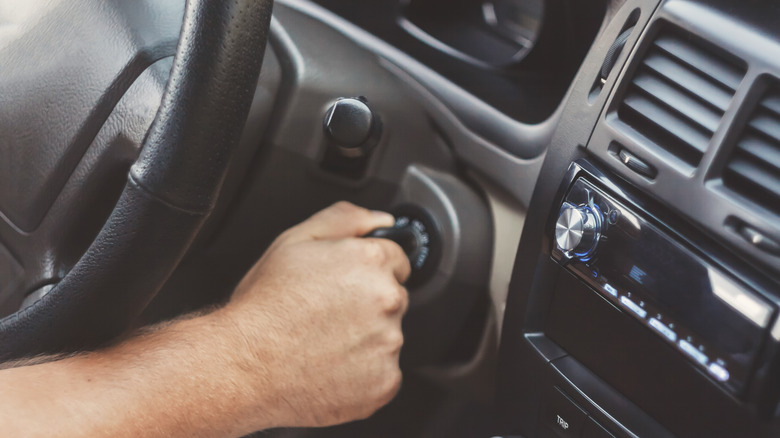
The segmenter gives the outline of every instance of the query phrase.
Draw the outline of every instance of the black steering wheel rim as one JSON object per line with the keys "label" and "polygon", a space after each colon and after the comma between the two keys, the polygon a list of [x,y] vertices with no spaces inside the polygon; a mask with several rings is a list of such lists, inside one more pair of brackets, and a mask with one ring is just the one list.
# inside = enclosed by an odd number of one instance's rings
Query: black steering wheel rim
{"label": "black steering wheel rim", "polygon": [[232,151],[238,142],[248,115],[261,67],[271,19],[272,0],[188,0],[176,55],[160,108],[144,142],[141,153],[128,175],[127,182],[114,210],[86,253],[53,289],[32,305],[0,321],[0,360],[93,347],[122,333],[157,293],[178,264],[214,206],[227,170]]}

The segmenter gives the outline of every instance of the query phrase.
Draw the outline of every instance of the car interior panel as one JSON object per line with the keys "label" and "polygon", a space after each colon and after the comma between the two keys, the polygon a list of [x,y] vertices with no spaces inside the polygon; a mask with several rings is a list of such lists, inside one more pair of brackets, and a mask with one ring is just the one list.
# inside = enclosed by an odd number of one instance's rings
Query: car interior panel
{"label": "car interior panel", "polygon": [[[392,402],[369,419],[321,429],[279,429],[256,433],[259,438],[377,437],[478,438],[778,437],[780,428],[780,3],[763,0],[294,0],[235,2],[239,17],[219,2],[54,0],[0,8],[2,73],[0,77],[0,307],[0,359],[97,347],[127,330],[224,303],[246,273],[282,231],[340,200],[395,214],[396,225],[368,236],[396,240],[410,258],[409,309],[403,321],[402,390]],[[187,4],[203,3],[196,17]],[[237,29],[240,39],[224,36]]]}

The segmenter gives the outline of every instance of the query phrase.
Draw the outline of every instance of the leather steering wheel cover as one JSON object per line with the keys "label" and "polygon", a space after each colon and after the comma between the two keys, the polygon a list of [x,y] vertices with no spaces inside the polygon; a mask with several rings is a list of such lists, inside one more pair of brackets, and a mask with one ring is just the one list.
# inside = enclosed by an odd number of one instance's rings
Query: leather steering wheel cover
{"label": "leather steering wheel cover", "polygon": [[119,335],[140,313],[162,286],[181,260],[213,207],[227,171],[231,152],[237,144],[246,121],[259,75],[267,40],[273,0],[188,0],[175,60],[162,102],[139,157],[130,172],[126,186],[113,212],[87,252],[55,288],[33,305],[0,321],[0,360],[93,347]]}

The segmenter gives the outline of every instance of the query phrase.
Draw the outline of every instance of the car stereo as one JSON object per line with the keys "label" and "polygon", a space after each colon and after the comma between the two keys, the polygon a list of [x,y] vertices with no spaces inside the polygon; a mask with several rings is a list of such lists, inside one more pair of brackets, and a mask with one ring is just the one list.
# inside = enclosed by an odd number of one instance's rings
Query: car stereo
{"label": "car stereo", "polygon": [[757,360],[777,315],[775,304],[702,256],[671,232],[661,228],[639,213],[640,209],[625,200],[616,199],[580,174],[569,187],[561,203],[558,218],[554,226],[553,258],[615,306],[632,317],[678,352],[680,358],[691,363],[716,384],[736,396],[744,392],[755,370]]}

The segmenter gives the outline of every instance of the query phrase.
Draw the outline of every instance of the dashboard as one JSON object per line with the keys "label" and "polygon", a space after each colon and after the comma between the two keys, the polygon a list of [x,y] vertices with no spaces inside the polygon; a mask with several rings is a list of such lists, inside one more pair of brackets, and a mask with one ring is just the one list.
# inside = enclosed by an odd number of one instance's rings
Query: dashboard
{"label": "dashboard", "polygon": [[[398,397],[369,419],[331,428],[263,431],[257,436],[283,438],[405,437],[604,438],[780,437],[780,29],[780,1],[759,0],[275,0],[262,68],[246,122],[235,116],[241,140],[216,160],[220,173],[201,211],[158,202],[189,226],[179,227],[150,215],[127,226],[149,227],[153,234],[116,232],[128,246],[110,241],[126,187],[140,191],[129,172],[149,157],[144,145],[167,89],[187,1],[64,0],[4,11],[7,45],[0,50],[10,68],[2,124],[10,135],[1,145],[0,181],[0,315],[10,315],[0,331],[5,359],[31,351],[57,351],[68,338],[73,348],[97,344],[130,326],[153,323],[226,302],[238,282],[280,233],[340,199],[397,215],[396,227],[373,237],[397,236],[414,265],[400,361],[405,379]],[[173,192],[184,191],[212,177],[187,171]],[[132,269],[119,262],[126,256],[143,261]],[[210,156],[215,144],[193,136]],[[220,118],[208,127],[227,129]],[[159,203],[140,195],[137,202]]]}
{"label": "dashboard", "polygon": [[[459,150],[464,158],[528,209],[508,292],[499,349],[494,405],[497,433],[525,437],[767,437],[780,435],[780,317],[780,38],[776,26],[780,5],[766,1],[631,0],[607,2],[461,2],[449,9],[434,1],[380,1],[355,7],[339,0],[317,1],[384,41],[361,44],[396,64],[435,95],[469,129],[492,144],[483,150]],[[567,27],[577,27],[571,39],[560,33]],[[443,83],[456,83],[471,100]]]}

